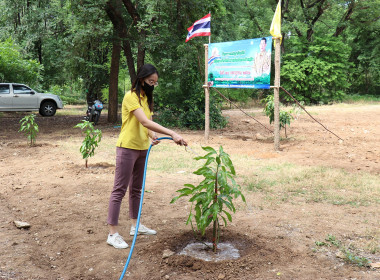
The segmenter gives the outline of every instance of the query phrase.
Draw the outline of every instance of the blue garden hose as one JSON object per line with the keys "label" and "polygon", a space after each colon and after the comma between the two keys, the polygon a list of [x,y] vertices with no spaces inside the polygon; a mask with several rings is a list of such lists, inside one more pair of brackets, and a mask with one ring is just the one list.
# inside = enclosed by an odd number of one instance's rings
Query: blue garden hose
{"label": "blue garden hose", "polygon": [[[138,234],[138,230],[139,226],[141,213],[143,201],[145,185],[146,175],[146,173],[148,161],[150,151],[153,145],[151,144],[147,152],[144,170],[143,180],[141,194],[140,202],[137,220],[134,237],[132,243],[128,258],[125,265],[122,273],[119,279],[120,280],[122,280],[128,267],[133,251],[136,239]],[[172,138],[168,137],[162,137],[157,139],[157,140],[161,140],[166,139],[173,140]]]}

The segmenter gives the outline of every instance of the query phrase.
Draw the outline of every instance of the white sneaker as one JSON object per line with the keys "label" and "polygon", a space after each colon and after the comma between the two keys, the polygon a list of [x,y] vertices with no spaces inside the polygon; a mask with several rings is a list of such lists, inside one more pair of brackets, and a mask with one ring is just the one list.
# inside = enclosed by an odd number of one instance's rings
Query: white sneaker
{"label": "white sneaker", "polygon": [[128,245],[124,240],[122,236],[121,236],[117,233],[116,233],[112,235],[109,234],[107,239],[107,243],[112,246],[118,249],[124,249],[128,247]]}
{"label": "white sneaker", "polygon": [[[138,230],[138,235],[142,234],[143,235],[155,235],[157,232],[155,230],[147,228],[147,227],[141,224],[140,223]],[[134,235],[135,233],[135,226],[132,225],[130,231],[130,235]]]}

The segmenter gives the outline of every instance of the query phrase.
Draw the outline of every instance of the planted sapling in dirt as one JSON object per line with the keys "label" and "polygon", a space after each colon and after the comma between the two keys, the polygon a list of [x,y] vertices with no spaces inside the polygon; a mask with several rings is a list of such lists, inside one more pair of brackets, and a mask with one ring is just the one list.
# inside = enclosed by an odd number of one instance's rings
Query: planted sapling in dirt
{"label": "planted sapling in dirt", "polygon": [[[285,132],[285,137],[287,137],[286,126],[287,125],[291,126],[290,125],[291,122],[294,118],[291,113],[296,109],[292,108],[291,112],[283,111],[280,110],[279,115],[279,129],[284,128]],[[266,115],[267,116],[268,116],[270,120],[271,125],[274,121],[274,96],[272,95],[268,95],[264,100],[265,104],[264,111]],[[280,106],[282,105],[280,102]]]}
{"label": "planted sapling in dirt", "polygon": [[85,137],[80,148],[80,151],[82,155],[85,160],[85,165],[87,169],[88,166],[88,158],[93,156],[96,148],[101,140],[102,136],[102,134],[101,130],[97,129],[95,129],[92,123],[88,121],[84,120],[82,122],[77,124],[74,128],[81,128],[83,131],[84,129]]}
{"label": "planted sapling in dirt", "polygon": [[30,146],[33,146],[35,143],[37,134],[39,131],[38,125],[35,121],[35,115],[33,114],[31,114],[26,116],[20,120],[21,126],[19,132],[24,132],[30,142]]}
{"label": "planted sapling in dirt", "polygon": [[197,186],[190,184],[185,184],[185,187],[177,191],[180,195],[172,199],[171,203],[173,203],[178,199],[185,196],[190,196],[189,201],[192,205],[186,224],[191,223],[192,229],[194,219],[198,230],[203,237],[207,228],[212,222],[213,226],[213,238],[212,236],[213,251],[216,252],[219,239],[220,226],[219,219],[222,219],[226,227],[228,221],[232,222],[231,212],[235,213],[236,209],[232,201],[240,196],[245,203],[245,198],[240,190],[240,186],[236,183],[235,178],[236,174],[235,169],[228,154],[224,152],[221,145],[218,152],[211,147],[202,147],[202,149],[208,153],[204,156],[195,157],[196,160],[205,160],[204,165],[193,173],[204,177],[204,180]]}

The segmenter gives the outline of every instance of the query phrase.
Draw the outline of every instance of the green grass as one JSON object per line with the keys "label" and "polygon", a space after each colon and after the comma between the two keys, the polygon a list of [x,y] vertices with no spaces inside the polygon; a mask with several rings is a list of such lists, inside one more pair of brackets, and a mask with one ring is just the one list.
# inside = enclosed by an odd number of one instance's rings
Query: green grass
{"label": "green grass", "polygon": [[189,172],[191,173],[198,169],[201,165],[201,163],[193,159],[198,155],[195,154],[204,155],[204,151],[199,147],[190,147],[196,154],[192,153],[188,148],[186,152],[185,146],[180,146],[176,145],[173,141],[166,140],[162,140],[160,144],[152,148],[149,158],[149,169],[151,170],[158,171],[164,173],[175,173],[183,171]]}
{"label": "green grass", "polygon": [[370,262],[371,261],[367,258],[361,256],[354,251],[358,251],[357,250],[352,244],[348,246],[343,245],[343,242],[339,240],[333,235],[329,234],[325,239],[325,241],[316,241],[315,244],[318,247],[334,247],[340,251],[340,253],[336,254],[346,262],[350,264],[356,265],[360,267],[367,266],[369,266]]}
{"label": "green grass", "polygon": [[[65,115],[69,116],[76,115],[81,115],[85,116],[87,109],[87,105],[83,104],[81,105],[65,105],[63,109],[57,110],[56,115],[61,116],[65,116]],[[106,114],[106,110],[104,110],[103,109],[102,114]]]}
{"label": "green grass", "polygon": [[352,95],[348,95],[344,98],[343,102],[346,103],[369,103],[380,102],[380,96],[368,95],[361,95],[356,94]]}
{"label": "green grass", "polygon": [[285,163],[281,164],[273,164],[269,162],[257,162],[252,164],[251,174],[246,173],[241,176],[242,180],[241,184],[247,191],[261,193],[272,198],[272,202],[296,202],[301,200],[308,203],[327,203],[335,205],[367,206],[371,204],[380,204],[380,178],[374,175],[362,173],[351,174],[341,169],[337,169],[317,166],[315,167],[299,166],[294,164]]}

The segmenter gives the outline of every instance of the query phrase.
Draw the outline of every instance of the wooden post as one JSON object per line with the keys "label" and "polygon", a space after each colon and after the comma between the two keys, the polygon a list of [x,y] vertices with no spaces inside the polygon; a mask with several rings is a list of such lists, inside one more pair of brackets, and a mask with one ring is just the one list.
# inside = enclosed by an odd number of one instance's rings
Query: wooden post
{"label": "wooden post", "polygon": [[205,83],[203,87],[204,87],[205,91],[205,140],[207,141],[209,138],[209,130],[210,126],[209,119],[209,96],[208,77],[208,44],[204,44],[205,50]]}
{"label": "wooden post", "polygon": [[280,52],[281,42],[279,38],[275,38],[275,70],[274,91],[274,145],[275,151],[279,151],[280,149],[280,130],[279,109],[279,99],[280,77]]}

